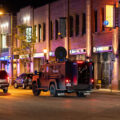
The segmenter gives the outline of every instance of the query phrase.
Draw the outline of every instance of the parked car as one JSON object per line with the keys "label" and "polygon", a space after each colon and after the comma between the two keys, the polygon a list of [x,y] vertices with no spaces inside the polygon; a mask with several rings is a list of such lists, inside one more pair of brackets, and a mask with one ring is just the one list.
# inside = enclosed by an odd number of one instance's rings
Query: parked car
{"label": "parked car", "polygon": [[21,87],[24,89],[27,89],[25,88],[29,86],[30,90],[32,87],[32,80],[33,74],[31,73],[25,73],[21,74],[19,77],[18,76],[14,82],[14,88],[18,89],[16,88]]}
{"label": "parked car", "polygon": [[7,93],[8,92],[9,82],[9,78],[7,72],[4,70],[0,70],[0,89],[2,89],[4,93]]}

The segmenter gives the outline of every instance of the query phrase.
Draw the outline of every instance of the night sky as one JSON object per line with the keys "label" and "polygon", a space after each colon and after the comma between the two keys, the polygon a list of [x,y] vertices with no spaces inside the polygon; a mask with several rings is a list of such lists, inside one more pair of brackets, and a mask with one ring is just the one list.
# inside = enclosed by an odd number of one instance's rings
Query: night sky
{"label": "night sky", "polygon": [[14,12],[14,13],[18,11],[20,11],[18,10],[22,7],[24,7],[28,5],[33,5],[31,6],[36,7],[41,6],[48,3],[48,2],[52,2],[57,0],[0,0],[0,9],[2,7],[8,12]]}

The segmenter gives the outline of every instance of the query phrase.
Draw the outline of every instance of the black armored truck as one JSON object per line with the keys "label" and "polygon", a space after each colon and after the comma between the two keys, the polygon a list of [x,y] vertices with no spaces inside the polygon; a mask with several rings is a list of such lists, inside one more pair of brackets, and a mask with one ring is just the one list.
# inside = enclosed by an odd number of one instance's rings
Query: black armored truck
{"label": "black armored truck", "polygon": [[[49,63],[49,62],[41,66],[41,71],[40,71],[34,75],[33,74],[32,85],[33,94],[36,96],[40,95],[40,92],[43,91],[50,91],[51,96],[58,96],[59,93],[70,93],[74,92],[78,95],[76,96],[84,96],[90,94],[91,90],[93,86],[94,81],[93,76],[93,64],[92,62],[82,61],[78,61],[62,60],[61,62],[61,58],[63,59],[63,57],[67,54],[65,54],[61,52],[59,57],[59,54],[58,57],[60,61],[56,61],[55,63]],[[60,49],[63,51],[65,50]],[[56,52],[55,54],[57,54]]]}

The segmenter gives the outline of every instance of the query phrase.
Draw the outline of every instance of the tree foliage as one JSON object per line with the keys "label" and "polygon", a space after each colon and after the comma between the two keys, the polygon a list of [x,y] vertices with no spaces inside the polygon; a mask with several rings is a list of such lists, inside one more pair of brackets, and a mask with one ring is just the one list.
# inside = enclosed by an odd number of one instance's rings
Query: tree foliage
{"label": "tree foliage", "polygon": [[[26,65],[29,64],[30,66],[31,60],[31,59],[33,56],[35,52],[34,45],[36,41],[36,30],[35,26],[32,30],[32,27],[28,27],[27,25],[23,24],[24,25],[17,26],[18,30],[18,33],[16,34],[16,38],[18,41],[19,45],[15,48],[14,47],[14,52],[22,57],[23,58],[20,58],[21,61],[25,68],[26,69]],[[28,70],[24,70],[27,71],[28,71]],[[30,73],[30,70],[29,71]]]}

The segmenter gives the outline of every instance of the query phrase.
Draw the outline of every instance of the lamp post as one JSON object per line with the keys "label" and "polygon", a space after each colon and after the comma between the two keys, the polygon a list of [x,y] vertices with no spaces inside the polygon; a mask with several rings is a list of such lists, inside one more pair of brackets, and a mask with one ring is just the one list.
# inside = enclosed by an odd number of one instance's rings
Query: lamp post
{"label": "lamp post", "polygon": [[11,81],[13,84],[13,43],[14,45],[13,40],[13,17],[12,13],[5,13],[1,11],[0,12],[0,16],[5,15],[10,15],[10,30],[11,28],[10,32],[11,40],[10,48],[11,60]]}

